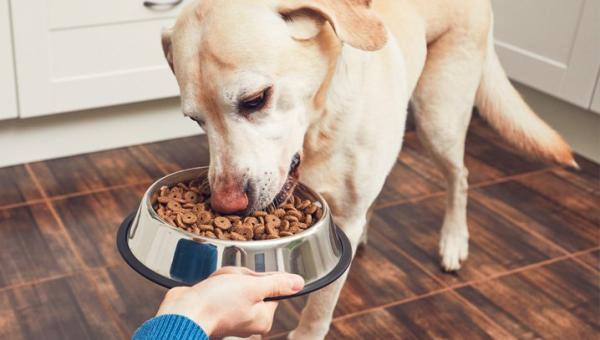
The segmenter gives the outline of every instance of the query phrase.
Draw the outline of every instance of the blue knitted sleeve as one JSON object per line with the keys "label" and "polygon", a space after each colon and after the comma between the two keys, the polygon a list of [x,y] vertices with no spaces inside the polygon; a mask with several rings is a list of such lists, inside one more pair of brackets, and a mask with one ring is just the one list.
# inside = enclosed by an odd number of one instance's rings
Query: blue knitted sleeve
{"label": "blue knitted sleeve", "polygon": [[181,339],[192,340],[209,340],[209,338],[199,325],[190,319],[180,315],[168,314],[152,318],[140,326],[132,336],[132,340],[177,340]]}

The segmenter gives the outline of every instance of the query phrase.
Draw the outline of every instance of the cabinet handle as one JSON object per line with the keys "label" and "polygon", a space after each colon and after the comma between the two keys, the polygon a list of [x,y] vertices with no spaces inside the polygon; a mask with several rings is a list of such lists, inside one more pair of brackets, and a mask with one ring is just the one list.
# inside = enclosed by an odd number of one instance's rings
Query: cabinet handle
{"label": "cabinet handle", "polygon": [[175,0],[163,2],[151,1],[148,0],[143,2],[143,6],[150,8],[172,8],[177,6],[183,2],[183,0]]}

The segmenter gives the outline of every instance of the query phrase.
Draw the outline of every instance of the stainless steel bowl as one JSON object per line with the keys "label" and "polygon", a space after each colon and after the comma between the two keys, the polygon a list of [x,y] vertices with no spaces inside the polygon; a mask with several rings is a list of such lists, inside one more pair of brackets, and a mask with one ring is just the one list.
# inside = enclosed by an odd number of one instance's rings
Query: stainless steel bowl
{"label": "stainless steel bowl", "polygon": [[334,281],[348,268],[351,257],[351,247],[345,234],[332,223],[329,207],[320,195],[302,184],[297,185],[296,194],[302,197],[320,202],[323,208],[323,217],[307,230],[292,236],[270,240],[248,241],[232,241],[207,238],[173,227],[162,220],[153,209],[150,201],[151,195],[165,185],[169,186],[206,175],[207,167],[183,170],[163,177],[150,186],[144,195],[137,211],[126,219],[118,230],[117,245],[123,257],[130,266],[148,279],[168,288],[184,285],[192,285],[206,278],[215,271],[224,266],[243,266],[258,272],[281,271],[300,275],[306,280],[305,288],[295,296],[302,295],[321,288]]}

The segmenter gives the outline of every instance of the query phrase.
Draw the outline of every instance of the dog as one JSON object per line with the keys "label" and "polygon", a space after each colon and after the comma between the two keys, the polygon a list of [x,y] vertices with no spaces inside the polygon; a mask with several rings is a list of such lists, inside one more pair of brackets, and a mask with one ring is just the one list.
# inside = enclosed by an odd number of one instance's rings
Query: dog
{"label": "dog", "polygon": [[[561,137],[532,111],[509,82],[493,48],[493,18],[490,0],[198,0],[184,8],[173,27],[162,32],[164,54],[179,84],[183,114],[197,122],[207,134],[210,150],[209,181],[212,193],[211,206],[222,213],[249,212],[286,199],[299,179],[323,195],[330,206],[335,223],[343,228],[354,249],[366,238],[367,212],[377,197],[401,149],[408,104],[413,106],[417,134],[447,180],[447,203],[439,241],[440,264],[445,271],[457,271],[468,254],[468,233],[466,215],[468,173],[463,161],[465,139],[474,104],[486,121],[508,142],[529,155],[571,167],[577,167],[570,148]],[[334,308],[345,279],[345,274],[333,284],[311,295],[295,330],[289,334],[289,339],[323,339],[328,332]]]}

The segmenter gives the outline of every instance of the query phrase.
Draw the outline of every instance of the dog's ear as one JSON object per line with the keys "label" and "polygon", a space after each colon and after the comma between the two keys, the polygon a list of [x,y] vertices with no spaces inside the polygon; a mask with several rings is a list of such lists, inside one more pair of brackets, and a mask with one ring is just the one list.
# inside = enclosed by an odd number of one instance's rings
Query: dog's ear
{"label": "dog's ear", "polygon": [[173,61],[171,47],[172,42],[171,38],[172,32],[172,28],[167,28],[169,29],[163,29],[161,33],[162,47],[164,55],[172,71],[174,72]]}
{"label": "dog's ear", "polygon": [[385,27],[380,19],[370,8],[371,0],[282,0],[278,8],[279,12],[290,24],[292,37],[301,40],[307,40],[316,36],[321,30],[323,23],[329,22],[340,40],[358,49],[372,51],[380,49],[387,43],[387,33]]}

